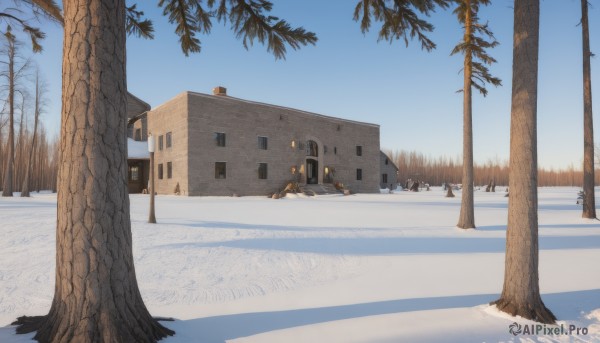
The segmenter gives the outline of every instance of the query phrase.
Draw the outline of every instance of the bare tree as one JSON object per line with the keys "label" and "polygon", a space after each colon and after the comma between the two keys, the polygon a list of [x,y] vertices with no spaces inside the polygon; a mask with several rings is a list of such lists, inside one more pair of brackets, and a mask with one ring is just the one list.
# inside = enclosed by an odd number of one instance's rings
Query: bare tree
{"label": "bare tree", "polygon": [[10,27],[9,26],[4,36],[6,39],[6,49],[7,61],[0,62],[7,65],[7,73],[3,74],[7,79],[8,83],[8,98],[9,116],[8,131],[9,129],[6,153],[6,159],[2,197],[13,197],[13,188],[14,166],[14,150],[15,148],[14,137],[15,89],[15,60],[17,52],[17,43]]}
{"label": "bare tree", "polygon": [[581,6],[582,16],[581,20],[582,34],[583,62],[583,86],[584,120],[584,155],[583,178],[583,184],[584,198],[582,216],[584,218],[596,218],[595,199],[595,181],[593,125],[591,79],[591,69],[590,58],[592,54],[590,50],[588,14],[588,0],[581,0]]}
{"label": "bare tree", "polygon": [[514,9],[514,30],[510,153],[510,167],[509,182],[510,194],[508,208],[508,224],[507,228],[504,283],[500,299],[494,302],[498,309],[513,315],[545,323],[554,323],[556,318],[545,306],[540,296],[538,266],[539,253],[538,240],[537,155],[537,136],[536,132],[539,32],[539,0],[515,0]]}
{"label": "bare tree", "polygon": [[23,181],[23,184],[21,188],[21,197],[29,197],[30,193],[29,189],[31,180],[30,179],[30,175],[32,167],[35,149],[36,147],[37,131],[39,119],[42,109],[42,99],[44,90],[42,84],[40,80],[40,73],[39,68],[36,70],[35,83],[35,91],[34,114],[34,126],[32,136],[32,140],[27,158],[28,158]]}

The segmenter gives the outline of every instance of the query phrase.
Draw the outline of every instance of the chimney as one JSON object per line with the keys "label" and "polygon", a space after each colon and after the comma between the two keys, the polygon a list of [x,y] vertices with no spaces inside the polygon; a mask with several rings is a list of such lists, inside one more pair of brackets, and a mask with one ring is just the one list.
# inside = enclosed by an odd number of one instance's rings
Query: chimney
{"label": "chimney", "polygon": [[216,86],[218,87],[213,88],[213,95],[224,96],[228,95],[227,94],[227,91],[225,87],[220,86]]}

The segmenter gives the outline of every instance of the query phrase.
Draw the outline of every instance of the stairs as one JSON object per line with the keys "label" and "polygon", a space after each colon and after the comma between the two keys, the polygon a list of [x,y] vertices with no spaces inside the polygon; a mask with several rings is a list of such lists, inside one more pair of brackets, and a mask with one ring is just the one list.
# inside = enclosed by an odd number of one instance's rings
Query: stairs
{"label": "stairs", "polygon": [[319,195],[336,194],[341,194],[341,192],[336,189],[333,185],[334,184],[307,184],[299,186],[300,190],[300,191],[309,196]]}

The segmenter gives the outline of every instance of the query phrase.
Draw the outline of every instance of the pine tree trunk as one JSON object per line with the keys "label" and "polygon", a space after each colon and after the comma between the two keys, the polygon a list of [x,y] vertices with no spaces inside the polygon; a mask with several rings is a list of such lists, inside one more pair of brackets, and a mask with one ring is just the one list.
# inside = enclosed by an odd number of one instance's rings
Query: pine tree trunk
{"label": "pine tree trunk", "polygon": [[133,261],[127,181],[125,36],[125,0],[64,0],[64,25],[62,110],[59,175],[58,180],[58,210],[55,294],[49,314],[43,317],[20,318],[18,332],[37,330],[36,339],[41,342],[154,342],[174,333],[159,324],[149,313],[142,300],[137,284]]}
{"label": "pine tree trunk", "polygon": [[512,89],[510,158],[509,186],[510,194],[508,209],[508,225],[507,230],[504,283],[501,298],[495,302],[497,308],[514,316],[518,316],[544,323],[555,323],[555,317],[544,305],[540,295],[538,269],[538,223],[537,212],[538,208],[537,187],[537,132],[536,128],[539,32],[539,0],[516,0],[514,10],[513,80]]}
{"label": "pine tree trunk", "polygon": [[8,76],[9,86],[9,94],[8,98],[9,104],[9,132],[6,153],[6,161],[2,197],[13,197],[14,157],[14,110],[15,80],[14,63],[15,53],[14,38],[12,39],[8,36],[9,72]]}
{"label": "pine tree trunk", "polygon": [[581,0],[582,11],[581,28],[582,26],[583,56],[583,86],[584,108],[584,156],[583,179],[584,200],[582,218],[596,218],[595,200],[594,149],[592,103],[591,82],[590,50],[589,35],[588,12],[588,0]]}
{"label": "pine tree trunk", "polygon": [[[464,66],[463,113],[463,165],[462,186],[461,207],[459,219],[457,226],[463,229],[470,229],[475,228],[474,210],[473,167],[473,141],[472,118],[472,88],[471,84],[472,70],[472,53],[469,48],[465,53]],[[472,31],[472,21],[470,0],[466,0],[465,31],[465,42],[470,42]]]}

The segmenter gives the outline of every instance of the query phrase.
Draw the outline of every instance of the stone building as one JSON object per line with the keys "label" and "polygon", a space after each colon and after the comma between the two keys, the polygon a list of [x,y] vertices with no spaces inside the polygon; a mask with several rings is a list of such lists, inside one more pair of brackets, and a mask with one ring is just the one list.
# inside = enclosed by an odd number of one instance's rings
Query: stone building
{"label": "stone building", "polygon": [[387,188],[391,190],[396,189],[398,184],[397,177],[399,169],[393,162],[384,152],[380,152],[380,174],[381,172],[380,188],[383,189]]}
{"label": "stone building", "polygon": [[217,87],[212,95],[189,92],[182,93],[158,107],[132,117],[129,124],[131,137],[137,140],[146,140],[146,133],[155,136],[155,186],[158,194],[173,194],[177,191],[183,195],[265,195],[282,190],[289,181],[297,181],[301,184],[319,184],[324,185],[338,183],[355,192],[378,192],[381,176],[380,169],[381,162],[378,125],[336,118],[284,107],[244,100],[227,96],[225,88]]}

